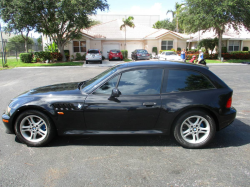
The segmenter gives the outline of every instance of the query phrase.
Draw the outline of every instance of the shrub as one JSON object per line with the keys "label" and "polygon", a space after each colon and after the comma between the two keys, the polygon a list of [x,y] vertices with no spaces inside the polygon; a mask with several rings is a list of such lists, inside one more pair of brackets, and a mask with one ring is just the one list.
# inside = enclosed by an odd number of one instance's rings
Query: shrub
{"label": "shrub", "polygon": [[102,56],[102,60],[105,60],[105,58],[106,57]]}
{"label": "shrub", "polygon": [[124,59],[127,59],[128,57],[128,51],[126,50],[121,50],[121,52],[123,56]]}
{"label": "shrub", "polygon": [[227,53],[227,47],[222,47],[221,50],[222,53]]}
{"label": "shrub", "polygon": [[52,58],[52,56],[50,52],[40,51],[42,52],[35,52],[34,55],[35,53],[35,58],[43,59],[42,60],[44,63],[45,61],[48,60],[50,61]]}
{"label": "shrub", "polygon": [[181,48],[179,47],[177,47],[177,51],[181,51]]}
{"label": "shrub", "polygon": [[243,51],[249,51],[249,48],[247,47],[243,47]]}
{"label": "shrub", "polygon": [[152,49],[152,53],[153,51],[157,56],[158,54],[158,52],[157,47],[153,47]]}
{"label": "shrub", "polygon": [[[80,53],[76,53],[76,57],[75,60],[78,60],[76,61],[81,60],[82,60],[82,57]],[[66,57],[66,54],[65,55]]]}
{"label": "shrub", "polygon": [[20,57],[21,62],[28,63],[32,63],[33,58],[33,54],[31,53],[20,53],[19,57]]}
{"label": "shrub", "polygon": [[61,61],[62,59],[62,54],[58,52],[52,52],[51,54],[54,59],[57,59],[57,61]]}

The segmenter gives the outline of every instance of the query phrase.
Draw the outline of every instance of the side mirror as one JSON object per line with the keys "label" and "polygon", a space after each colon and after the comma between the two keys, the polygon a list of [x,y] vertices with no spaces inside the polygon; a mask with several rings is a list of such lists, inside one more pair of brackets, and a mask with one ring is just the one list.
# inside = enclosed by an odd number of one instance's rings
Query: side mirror
{"label": "side mirror", "polygon": [[114,88],[112,91],[110,98],[111,97],[112,98],[119,97],[121,93],[117,88]]}

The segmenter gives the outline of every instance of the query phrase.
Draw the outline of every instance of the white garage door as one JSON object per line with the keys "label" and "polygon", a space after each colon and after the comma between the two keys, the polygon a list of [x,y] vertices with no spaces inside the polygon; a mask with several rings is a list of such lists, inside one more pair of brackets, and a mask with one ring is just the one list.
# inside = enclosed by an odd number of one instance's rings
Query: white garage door
{"label": "white garage door", "polygon": [[120,50],[120,44],[116,43],[111,44],[113,43],[109,44],[103,44],[103,56],[105,56],[105,58],[108,58],[108,53],[107,52],[113,49],[117,49]]}
{"label": "white garage door", "polygon": [[131,42],[127,43],[127,47],[126,48],[128,51],[128,57],[131,58],[131,54],[134,50],[139,49],[144,49],[142,42],[132,42],[130,43]]}

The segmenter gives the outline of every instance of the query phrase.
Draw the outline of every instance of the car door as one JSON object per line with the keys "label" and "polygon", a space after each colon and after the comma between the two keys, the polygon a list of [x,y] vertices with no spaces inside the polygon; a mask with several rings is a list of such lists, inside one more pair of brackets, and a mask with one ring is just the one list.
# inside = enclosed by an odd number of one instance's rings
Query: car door
{"label": "car door", "polygon": [[[163,71],[162,69],[139,69],[123,72],[116,78],[111,78],[112,84],[108,80],[106,83],[88,96],[85,102],[86,109],[85,110],[85,117],[86,125],[88,130],[147,130],[154,129],[156,123],[161,109],[161,99],[160,94]],[[121,93],[119,97],[114,98],[110,98],[112,88],[117,87]],[[107,85],[112,85],[105,88],[105,84]],[[117,83],[115,87],[115,83]]]}

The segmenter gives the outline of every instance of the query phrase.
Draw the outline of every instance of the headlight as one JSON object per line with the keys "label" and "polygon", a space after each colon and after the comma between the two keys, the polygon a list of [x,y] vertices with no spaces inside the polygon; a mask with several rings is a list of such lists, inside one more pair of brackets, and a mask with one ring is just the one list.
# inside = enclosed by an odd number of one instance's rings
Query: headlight
{"label": "headlight", "polygon": [[8,105],[7,108],[5,112],[7,114],[9,114],[11,109]]}

